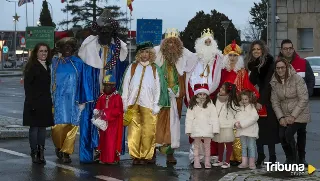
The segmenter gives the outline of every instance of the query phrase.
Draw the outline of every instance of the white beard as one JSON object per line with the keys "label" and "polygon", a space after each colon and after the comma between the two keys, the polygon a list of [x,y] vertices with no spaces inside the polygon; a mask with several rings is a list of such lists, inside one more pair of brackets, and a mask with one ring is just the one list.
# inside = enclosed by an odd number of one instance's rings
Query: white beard
{"label": "white beard", "polygon": [[209,64],[213,62],[216,54],[216,51],[215,51],[213,46],[207,46],[205,45],[200,48],[201,47],[197,47],[201,49],[195,50],[197,51],[197,55],[198,57],[205,65],[209,63]]}

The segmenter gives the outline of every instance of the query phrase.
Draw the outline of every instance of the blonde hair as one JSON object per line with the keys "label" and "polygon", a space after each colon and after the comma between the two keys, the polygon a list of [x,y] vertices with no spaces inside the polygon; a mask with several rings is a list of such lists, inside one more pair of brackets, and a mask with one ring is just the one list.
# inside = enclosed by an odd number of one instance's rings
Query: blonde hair
{"label": "blonde hair", "polygon": [[[148,51],[147,52],[149,53],[149,62],[153,63],[155,61],[156,57],[155,50],[152,48],[147,48],[149,49],[143,49]],[[139,50],[136,55],[135,58],[135,60],[136,62],[140,62],[142,58],[141,57],[141,52],[144,50]]]}

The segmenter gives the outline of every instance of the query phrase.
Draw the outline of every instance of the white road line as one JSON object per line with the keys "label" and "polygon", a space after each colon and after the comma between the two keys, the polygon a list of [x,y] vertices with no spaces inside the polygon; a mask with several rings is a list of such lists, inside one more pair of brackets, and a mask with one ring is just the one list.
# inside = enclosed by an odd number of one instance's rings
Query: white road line
{"label": "white road line", "polygon": [[[80,174],[91,174],[88,172],[83,170],[70,166],[57,163],[50,161],[47,160],[46,163],[47,164],[65,169],[72,171],[77,175],[80,176]],[[2,152],[17,156],[27,158],[31,156],[21,153],[14,151],[2,148],[0,148],[0,152]],[[98,176],[94,176],[94,177],[102,180],[111,181],[121,181],[121,180],[114,178],[102,175],[96,175]]]}

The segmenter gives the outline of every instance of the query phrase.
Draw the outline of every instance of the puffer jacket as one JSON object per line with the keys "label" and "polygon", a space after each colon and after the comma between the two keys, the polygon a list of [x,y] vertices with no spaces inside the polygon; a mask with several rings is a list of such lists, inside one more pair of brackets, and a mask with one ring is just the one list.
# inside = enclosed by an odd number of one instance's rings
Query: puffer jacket
{"label": "puffer jacket", "polygon": [[245,106],[240,106],[240,110],[236,115],[236,120],[240,122],[241,127],[242,128],[238,129],[237,128],[236,137],[245,136],[251,137],[258,138],[259,127],[257,122],[259,118],[259,116],[256,109],[253,105],[249,105]]}
{"label": "puffer jacket", "polygon": [[289,75],[287,79],[284,83],[280,83],[276,80],[275,75],[273,75],[270,84],[272,88],[271,97],[272,106],[278,119],[282,118],[280,117],[291,116],[296,117],[295,122],[302,123],[307,123],[311,121],[309,109],[309,103],[308,90],[305,82],[301,76],[297,74],[293,67],[290,64],[289,71]]}

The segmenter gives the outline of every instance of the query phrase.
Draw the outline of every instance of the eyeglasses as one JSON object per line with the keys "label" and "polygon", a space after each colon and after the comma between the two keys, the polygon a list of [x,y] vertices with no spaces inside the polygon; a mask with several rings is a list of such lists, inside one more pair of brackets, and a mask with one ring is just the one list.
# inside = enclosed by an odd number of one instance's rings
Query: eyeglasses
{"label": "eyeglasses", "polygon": [[290,48],[282,48],[282,50],[286,52],[290,51],[290,52],[294,50],[294,48],[292,47],[288,47]]}
{"label": "eyeglasses", "polygon": [[285,70],[287,68],[284,66],[280,66],[282,67],[276,67],[276,70]]}

